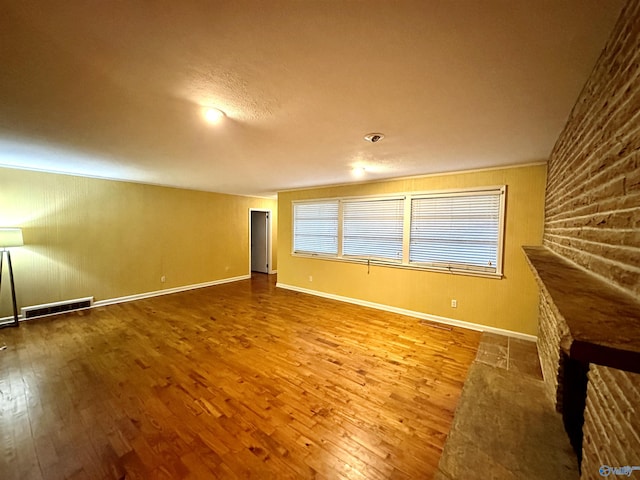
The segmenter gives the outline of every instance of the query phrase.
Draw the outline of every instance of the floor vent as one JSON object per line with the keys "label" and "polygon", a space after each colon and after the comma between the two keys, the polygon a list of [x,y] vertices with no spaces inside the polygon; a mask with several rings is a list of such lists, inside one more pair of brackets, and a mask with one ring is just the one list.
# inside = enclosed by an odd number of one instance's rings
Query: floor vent
{"label": "floor vent", "polygon": [[45,304],[27,307],[23,307],[21,310],[22,318],[26,319],[65,312],[89,307],[93,305],[94,297],[83,298]]}

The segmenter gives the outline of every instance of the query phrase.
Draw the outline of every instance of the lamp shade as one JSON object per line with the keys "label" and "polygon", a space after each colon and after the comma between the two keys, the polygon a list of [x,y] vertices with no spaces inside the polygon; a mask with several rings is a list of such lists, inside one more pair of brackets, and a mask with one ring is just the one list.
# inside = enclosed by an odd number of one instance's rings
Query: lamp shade
{"label": "lamp shade", "polygon": [[13,247],[20,246],[24,245],[22,231],[22,229],[18,228],[0,228],[0,248]]}

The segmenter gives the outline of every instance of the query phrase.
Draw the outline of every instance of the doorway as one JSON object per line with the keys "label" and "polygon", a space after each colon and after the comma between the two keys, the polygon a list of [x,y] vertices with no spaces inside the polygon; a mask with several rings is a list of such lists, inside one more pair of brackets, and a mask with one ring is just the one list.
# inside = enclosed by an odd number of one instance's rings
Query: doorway
{"label": "doorway", "polygon": [[250,272],[270,273],[271,255],[271,236],[270,232],[271,222],[270,218],[271,214],[269,210],[258,210],[250,209],[250,217],[249,221],[250,231]]}

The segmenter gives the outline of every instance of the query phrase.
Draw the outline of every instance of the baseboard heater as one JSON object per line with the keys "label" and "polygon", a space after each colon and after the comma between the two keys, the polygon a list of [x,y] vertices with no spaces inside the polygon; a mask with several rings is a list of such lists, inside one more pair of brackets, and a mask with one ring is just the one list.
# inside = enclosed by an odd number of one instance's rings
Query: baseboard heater
{"label": "baseboard heater", "polygon": [[75,310],[91,307],[94,302],[94,297],[86,297],[77,299],[63,301],[50,303],[39,305],[24,307],[21,308],[21,314],[23,319],[45,316]]}

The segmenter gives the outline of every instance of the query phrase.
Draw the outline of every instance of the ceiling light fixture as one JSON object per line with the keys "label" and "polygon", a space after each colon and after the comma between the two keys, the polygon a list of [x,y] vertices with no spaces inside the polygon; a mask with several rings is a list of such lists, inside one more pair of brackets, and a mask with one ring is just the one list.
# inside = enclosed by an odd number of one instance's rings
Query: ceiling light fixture
{"label": "ceiling light fixture", "polygon": [[384,134],[380,133],[370,133],[366,135],[365,134],[364,139],[367,141],[372,143],[376,143],[383,139],[384,138]]}
{"label": "ceiling light fixture", "polygon": [[353,167],[352,172],[352,174],[356,177],[363,177],[366,172],[366,168],[362,166],[356,166],[358,167]]}
{"label": "ceiling light fixture", "polygon": [[212,124],[219,124],[227,115],[221,110],[216,108],[206,108],[204,111],[204,117],[206,121]]}

